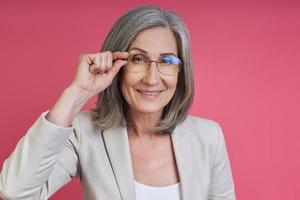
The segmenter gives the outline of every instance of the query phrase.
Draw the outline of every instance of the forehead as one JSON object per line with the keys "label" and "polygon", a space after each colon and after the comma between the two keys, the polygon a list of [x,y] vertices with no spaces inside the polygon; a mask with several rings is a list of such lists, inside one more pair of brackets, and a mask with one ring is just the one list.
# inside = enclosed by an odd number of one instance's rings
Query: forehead
{"label": "forehead", "polygon": [[[169,28],[163,27],[156,27],[154,28],[144,30],[137,35],[135,39],[132,43],[129,49],[135,47],[141,48],[142,49],[148,52],[148,55],[153,56],[157,56],[162,53],[172,53],[177,56],[177,45],[175,37],[173,33]],[[139,50],[135,50],[133,51],[137,51]]]}

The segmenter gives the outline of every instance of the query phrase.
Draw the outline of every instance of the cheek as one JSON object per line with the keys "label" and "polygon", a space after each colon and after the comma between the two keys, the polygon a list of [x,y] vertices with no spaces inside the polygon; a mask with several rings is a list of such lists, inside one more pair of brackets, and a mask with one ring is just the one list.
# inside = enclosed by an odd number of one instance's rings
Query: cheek
{"label": "cheek", "polygon": [[165,84],[167,88],[171,90],[175,90],[177,85],[177,75],[176,77],[172,77],[165,79]]}
{"label": "cheek", "polygon": [[168,101],[170,101],[174,95],[176,91],[177,87],[177,76],[169,79],[167,79],[169,80],[165,82],[166,84],[167,89],[168,87],[167,91],[168,90],[167,92],[168,96],[167,94]]}
{"label": "cheek", "polygon": [[133,94],[133,89],[136,84],[140,81],[140,78],[135,74],[126,73],[126,71],[125,70],[122,74],[121,79],[121,91],[124,98],[128,101]]}

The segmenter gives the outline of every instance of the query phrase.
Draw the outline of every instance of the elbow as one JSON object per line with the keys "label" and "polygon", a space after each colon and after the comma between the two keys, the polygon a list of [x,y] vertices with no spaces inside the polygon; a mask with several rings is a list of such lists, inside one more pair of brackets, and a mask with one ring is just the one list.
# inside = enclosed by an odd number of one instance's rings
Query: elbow
{"label": "elbow", "polygon": [[0,197],[5,200],[12,200],[19,199],[23,199],[20,194],[20,193],[16,187],[9,184],[5,184],[2,182],[0,182]]}
{"label": "elbow", "polygon": [[0,197],[5,200],[10,200],[17,199],[17,198],[14,192],[6,189],[4,189],[0,187]]}
{"label": "elbow", "polygon": [[43,198],[42,197],[42,190],[38,190],[37,192],[33,192],[28,190],[21,189],[15,186],[18,186],[16,185],[12,186],[11,184],[2,184],[4,183],[0,181],[0,199],[7,200],[14,200],[18,199],[22,200],[41,199],[45,199]]}
{"label": "elbow", "polygon": [[13,179],[5,180],[1,174],[0,175],[0,199],[7,200],[12,200],[21,199],[19,200],[41,199],[41,195],[43,190],[39,189],[28,189],[24,188],[25,184],[26,186],[27,184],[19,180],[20,181],[13,181]]}
{"label": "elbow", "polygon": [[3,180],[3,176],[1,176],[3,174],[0,174],[0,196],[2,199],[7,200],[17,199],[17,193],[14,188],[5,181]]}
{"label": "elbow", "polygon": [[0,199],[2,198],[4,200],[12,200],[21,199],[19,200],[24,199],[28,200],[31,199],[37,199],[35,198],[29,197],[28,195],[24,195],[23,193],[23,195],[13,189],[6,189],[0,188]]}

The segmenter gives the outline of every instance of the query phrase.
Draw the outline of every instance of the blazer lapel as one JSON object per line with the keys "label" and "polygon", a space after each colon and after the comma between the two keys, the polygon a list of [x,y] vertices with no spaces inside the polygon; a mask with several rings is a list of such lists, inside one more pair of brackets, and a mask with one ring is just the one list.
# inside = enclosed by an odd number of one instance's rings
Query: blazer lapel
{"label": "blazer lapel", "polygon": [[[123,200],[135,200],[135,190],[133,170],[132,161],[131,157],[127,131],[126,127],[118,127],[103,131],[103,135],[104,141],[112,167],[118,186],[122,199]],[[172,142],[177,166],[179,174],[182,196],[182,200],[192,200],[194,196],[201,197],[201,195],[203,199],[203,188],[199,188],[193,189],[194,187],[195,173],[194,172],[195,168],[193,166],[195,165],[193,157],[198,155],[193,155],[191,138],[187,136],[190,134],[187,127],[184,127],[184,123],[176,126],[174,130],[171,134],[171,138]],[[198,194],[192,194],[196,192]]]}
{"label": "blazer lapel", "polygon": [[103,131],[103,135],[104,141],[112,167],[118,186],[122,199],[123,200],[135,200],[135,189],[132,163],[128,138],[127,131],[126,127],[118,127]]}
{"label": "blazer lapel", "polygon": [[[199,155],[194,155],[192,143],[191,139],[189,136],[190,133],[188,127],[184,127],[184,123],[176,126],[175,130],[171,134],[171,138],[173,145],[174,152],[177,166],[179,175],[182,195],[183,200],[188,200],[199,199],[199,200],[204,199],[203,194],[204,194],[203,187],[195,188],[194,180],[198,178],[195,175],[195,167],[194,167],[196,163],[194,163],[195,159],[194,157]],[[201,199],[198,197],[202,197]]]}

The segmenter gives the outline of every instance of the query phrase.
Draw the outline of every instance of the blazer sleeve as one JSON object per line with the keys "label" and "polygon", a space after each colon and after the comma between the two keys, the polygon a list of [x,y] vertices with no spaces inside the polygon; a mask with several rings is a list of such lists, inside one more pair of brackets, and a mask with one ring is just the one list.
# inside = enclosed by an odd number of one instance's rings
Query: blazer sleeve
{"label": "blazer sleeve", "polygon": [[209,200],[234,200],[236,199],[234,183],[231,170],[229,157],[228,154],[224,137],[223,132],[219,124],[217,123],[216,123],[218,134],[218,145],[215,156],[213,162],[212,169],[212,173],[210,189],[208,197]]}
{"label": "blazer sleeve", "polygon": [[[77,153],[80,141],[78,131],[73,127],[60,127],[46,120],[45,117],[48,111],[46,111],[40,115],[40,116],[20,140],[12,153],[4,162],[0,176],[0,196],[5,199],[24,199],[28,200],[33,199],[37,199],[42,200],[47,199],[56,191],[64,185],[68,183],[72,178],[80,175],[80,170]],[[74,123],[78,120],[76,117],[73,123]]]}

